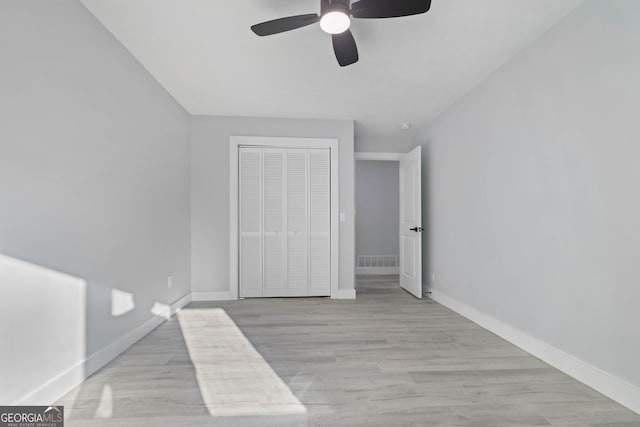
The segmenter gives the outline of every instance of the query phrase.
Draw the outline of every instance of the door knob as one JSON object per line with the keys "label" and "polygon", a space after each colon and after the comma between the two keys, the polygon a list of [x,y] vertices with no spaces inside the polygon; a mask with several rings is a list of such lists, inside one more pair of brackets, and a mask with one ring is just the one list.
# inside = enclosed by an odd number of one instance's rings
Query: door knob
{"label": "door knob", "polygon": [[411,228],[410,230],[416,232],[422,232],[423,230],[423,228],[421,227],[413,227],[415,228]]}

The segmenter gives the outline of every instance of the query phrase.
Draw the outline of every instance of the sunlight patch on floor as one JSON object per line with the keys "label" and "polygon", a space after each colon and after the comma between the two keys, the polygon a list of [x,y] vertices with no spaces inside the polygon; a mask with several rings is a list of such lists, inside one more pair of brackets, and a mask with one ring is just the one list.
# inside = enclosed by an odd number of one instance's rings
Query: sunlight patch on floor
{"label": "sunlight patch on floor", "polygon": [[306,414],[306,408],[295,396],[254,347],[224,310],[215,309],[191,309],[183,310],[176,315],[178,319],[191,360],[195,368],[197,379],[203,400],[212,416],[245,416]]}
{"label": "sunlight patch on floor", "polygon": [[94,414],[94,418],[111,418],[113,415],[113,395],[111,387],[109,384],[103,386],[103,387],[99,403]]}

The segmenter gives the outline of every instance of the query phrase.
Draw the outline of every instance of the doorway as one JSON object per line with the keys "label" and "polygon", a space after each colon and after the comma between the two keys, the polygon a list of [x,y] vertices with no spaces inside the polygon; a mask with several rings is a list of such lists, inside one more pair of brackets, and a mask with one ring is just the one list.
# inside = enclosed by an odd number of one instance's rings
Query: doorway
{"label": "doorway", "polygon": [[422,240],[421,207],[421,147],[419,146],[407,153],[356,153],[355,183],[356,197],[356,274],[367,275],[399,275],[398,282],[401,287],[418,298],[422,298]]}
{"label": "doorway", "polygon": [[356,274],[361,275],[399,275],[399,244],[398,231],[400,226],[399,207],[399,161],[369,160],[356,160],[355,174],[356,224]]}

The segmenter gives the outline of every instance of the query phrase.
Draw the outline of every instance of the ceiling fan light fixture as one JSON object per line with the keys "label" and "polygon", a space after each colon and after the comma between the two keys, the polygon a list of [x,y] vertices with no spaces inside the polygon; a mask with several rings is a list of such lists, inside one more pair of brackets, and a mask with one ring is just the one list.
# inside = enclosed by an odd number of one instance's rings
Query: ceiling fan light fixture
{"label": "ceiling fan light fixture", "polygon": [[348,15],[342,11],[338,11],[334,10],[326,13],[322,17],[320,21],[320,25],[322,30],[330,34],[339,34],[345,32],[350,26],[351,21]]}
{"label": "ceiling fan light fixture", "polygon": [[314,24],[319,23],[323,31],[330,34],[334,52],[338,63],[342,68],[358,62],[359,58],[357,46],[353,34],[349,30],[352,18],[357,19],[362,18],[375,19],[394,18],[415,15],[427,12],[430,8],[431,0],[358,0],[354,2],[350,0],[320,0],[320,13],[313,13],[301,15],[294,15],[267,21],[251,26],[251,30],[258,36],[267,36],[286,32]]}

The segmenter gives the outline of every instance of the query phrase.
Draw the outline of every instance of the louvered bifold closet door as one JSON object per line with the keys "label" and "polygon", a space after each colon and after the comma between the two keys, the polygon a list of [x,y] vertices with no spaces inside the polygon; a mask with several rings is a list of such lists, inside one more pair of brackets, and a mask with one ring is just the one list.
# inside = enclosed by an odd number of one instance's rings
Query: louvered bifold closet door
{"label": "louvered bifold closet door", "polygon": [[330,296],[330,157],[328,149],[288,149],[241,147],[239,159],[240,215],[240,297],[325,296]]}
{"label": "louvered bifold closet door", "polygon": [[240,266],[239,270],[240,290],[240,297],[263,297],[262,274],[262,162],[262,149],[241,147],[239,151],[239,229],[240,233],[239,252]]}
{"label": "louvered bifold closet door", "polygon": [[287,235],[285,222],[287,209],[285,196],[286,192],[286,150],[280,149],[264,148],[263,153],[263,285],[263,297],[287,296],[287,272],[286,239]]}
{"label": "louvered bifold closet door", "polygon": [[307,151],[302,149],[288,149],[286,154],[287,224],[287,296],[305,296],[309,295],[308,244],[308,178]]}
{"label": "louvered bifold closet door", "polygon": [[330,154],[328,149],[308,149],[309,209],[309,296],[330,296],[330,291],[330,197]]}

